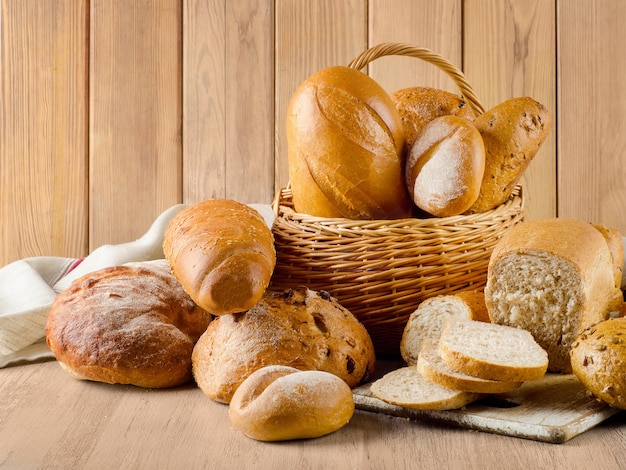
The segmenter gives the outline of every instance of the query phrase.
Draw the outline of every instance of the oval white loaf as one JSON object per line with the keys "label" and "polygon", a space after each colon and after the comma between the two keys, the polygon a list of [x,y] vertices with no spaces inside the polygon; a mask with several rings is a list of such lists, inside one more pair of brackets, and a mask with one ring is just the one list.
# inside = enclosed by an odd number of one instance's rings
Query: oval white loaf
{"label": "oval white loaf", "polygon": [[264,441],[278,441],[319,437],[338,430],[347,424],[353,416],[355,407],[351,389],[344,381],[331,373],[320,371],[301,371],[293,367],[276,365],[263,367],[249,376],[236,391],[229,406],[229,418],[233,427],[254,439]]}

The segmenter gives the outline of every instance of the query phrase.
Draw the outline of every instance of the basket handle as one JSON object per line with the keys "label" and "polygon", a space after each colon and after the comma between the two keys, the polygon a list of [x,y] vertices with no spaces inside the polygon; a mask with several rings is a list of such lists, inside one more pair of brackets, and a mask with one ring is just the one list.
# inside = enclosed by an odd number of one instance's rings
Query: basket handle
{"label": "basket handle", "polygon": [[383,43],[368,49],[363,52],[349,63],[348,67],[355,69],[360,70],[375,59],[385,56],[394,55],[399,55],[413,57],[421,59],[438,67],[452,79],[459,89],[462,95],[469,103],[474,112],[477,116],[484,113],[484,109],[472,88],[463,73],[447,60],[438,54],[426,48],[400,43]]}

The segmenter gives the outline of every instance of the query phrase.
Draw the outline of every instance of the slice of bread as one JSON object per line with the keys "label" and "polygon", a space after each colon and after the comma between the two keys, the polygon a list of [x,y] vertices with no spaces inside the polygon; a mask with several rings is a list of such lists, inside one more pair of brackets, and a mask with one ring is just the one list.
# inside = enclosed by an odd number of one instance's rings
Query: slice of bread
{"label": "slice of bread", "polygon": [[548,365],[548,354],[534,339],[528,331],[513,327],[502,325],[462,319],[455,319],[446,323],[442,331],[439,341],[439,353],[444,361],[452,368],[465,374],[485,379],[513,382],[519,382],[537,380],[545,375]]}
{"label": "slice of bread", "polygon": [[419,353],[425,341],[436,343],[446,320],[451,317],[484,321],[489,321],[484,295],[483,291],[465,291],[453,294],[435,296],[424,300],[410,316],[404,329],[400,346],[401,356],[408,365],[416,365]]}
{"label": "slice of bread", "polygon": [[422,377],[415,366],[409,366],[400,368],[388,373],[381,378],[372,383],[370,390],[373,396],[388,403],[414,409],[431,410],[444,410],[457,409],[479,399],[483,395],[449,389],[436,384]]}
{"label": "slice of bread", "polygon": [[484,379],[459,372],[451,367],[443,360],[439,354],[437,344],[426,343],[422,349],[418,357],[417,368],[421,375],[432,382],[447,388],[476,393],[505,393],[516,389],[522,385],[522,382],[503,381]]}

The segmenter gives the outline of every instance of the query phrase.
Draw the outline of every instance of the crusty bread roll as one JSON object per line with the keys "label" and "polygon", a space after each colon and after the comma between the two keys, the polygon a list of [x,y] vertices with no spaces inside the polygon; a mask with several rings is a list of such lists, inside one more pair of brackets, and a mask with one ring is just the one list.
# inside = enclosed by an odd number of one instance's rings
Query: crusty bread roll
{"label": "crusty bread roll", "polygon": [[438,342],[445,321],[449,318],[460,318],[484,321],[489,321],[483,291],[464,291],[459,293],[431,297],[421,302],[416,310],[411,313],[403,331],[400,347],[401,356],[408,365],[415,365],[424,344],[429,342],[434,344]]}
{"label": "crusty bread roll", "polygon": [[194,302],[207,311],[216,316],[248,310],[260,299],[269,284],[276,262],[273,234],[261,215],[255,209],[230,199],[210,199],[185,208],[172,219],[164,234],[163,251],[175,275]]}
{"label": "crusty bread roll", "polygon": [[391,371],[371,384],[370,391],[373,396],[388,403],[409,408],[427,410],[447,410],[461,408],[481,398],[483,395],[443,387],[423,377],[419,372],[416,366],[407,366]]}
{"label": "crusty bread roll", "polygon": [[247,312],[219,317],[211,323],[194,348],[192,359],[194,376],[199,387],[209,397],[220,402],[229,403],[235,391],[246,378],[257,369],[269,365],[285,365],[304,370],[321,370],[335,374],[352,387],[372,378],[375,365],[375,355],[371,339],[365,328],[353,315],[326,292],[316,292],[303,287],[283,292],[267,291],[261,300]]}
{"label": "crusty bread roll", "polygon": [[615,303],[616,292],[613,263],[610,251],[602,234],[589,223],[573,219],[551,218],[523,222],[509,229],[494,248],[490,259],[485,290],[485,299],[492,322],[527,329],[548,353],[550,361],[549,370],[555,372],[571,372],[569,350],[573,341],[582,330],[608,318]]}
{"label": "crusty bread roll", "polygon": [[189,381],[192,377],[191,358],[193,346],[213,318],[194,304],[172,274],[166,260],[157,260],[107,268],[80,277],[58,295],[52,305],[46,327],[46,341],[61,366],[71,375],[76,378],[109,383],[131,384],[142,387],[156,388],[173,387]]}
{"label": "crusty bread roll", "polygon": [[471,121],[460,117],[447,115],[434,119],[426,124],[409,151],[406,163],[405,176],[408,191],[416,206],[437,217],[448,217],[463,213],[475,202],[478,196],[485,168],[485,149],[481,135]]}
{"label": "crusty bread roll", "polygon": [[548,366],[548,354],[534,339],[528,331],[518,328],[497,324],[461,319],[450,319],[445,324],[438,343],[438,352],[445,363],[452,368],[464,374],[489,380],[512,382],[520,382],[536,380],[544,376]]}
{"label": "crusty bread roll", "polygon": [[404,183],[404,130],[398,113],[391,98],[381,86],[363,72],[348,67],[332,66],[321,70],[307,78],[296,90],[290,100],[286,119],[289,171],[295,211],[321,217],[340,217],[352,219],[396,219],[410,216],[413,208]]}
{"label": "crusty bread roll", "polygon": [[427,87],[410,87],[395,91],[391,95],[401,118],[405,132],[406,148],[410,149],[424,126],[435,118],[446,115],[452,115],[462,117],[469,120],[473,120],[475,115],[468,103],[459,95],[444,90]]}
{"label": "crusty bread roll", "polygon": [[460,372],[452,367],[443,360],[439,353],[438,344],[429,343],[425,343],[419,355],[417,363],[417,368],[421,375],[432,382],[444,387],[467,392],[488,394],[509,392],[518,388],[523,384],[519,381],[507,381],[484,379]]}
{"label": "crusty bread roll", "polygon": [[486,162],[484,174],[478,197],[467,213],[478,213],[493,209],[508,199],[526,169],[547,137],[552,126],[551,116],[543,105],[529,97],[520,97],[505,101],[477,117],[473,122],[483,138],[486,155]]}
{"label": "crusty bread roll", "polygon": [[355,407],[351,389],[342,379],[330,373],[321,371],[301,371],[293,367],[276,365],[264,367],[254,372],[242,383],[233,396],[229,406],[229,419],[234,428],[239,430],[249,437],[262,441],[278,441],[319,437],[334,432],[346,425],[352,417]]}
{"label": "crusty bread roll", "polygon": [[571,352],[571,363],[573,372],[590,392],[599,399],[616,408],[626,409],[626,318],[615,318],[603,321],[583,331],[572,345]]}

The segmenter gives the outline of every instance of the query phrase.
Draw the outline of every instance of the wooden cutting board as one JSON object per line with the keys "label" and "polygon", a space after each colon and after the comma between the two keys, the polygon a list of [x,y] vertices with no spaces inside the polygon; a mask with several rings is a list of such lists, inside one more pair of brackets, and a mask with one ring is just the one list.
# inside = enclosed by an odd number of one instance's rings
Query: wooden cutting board
{"label": "wooden cutting board", "polygon": [[562,443],[592,428],[620,411],[600,402],[589,395],[578,379],[573,375],[548,374],[540,380],[523,384],[520,388],[510,393],[493,395],[458,410],[441,411],[412,409],[386,403],[372,396],[369,389],[369,384],[354,389],[355,405],[357,409],[411,419],[443,423],[469,429],[534,440],[551,443]]}

